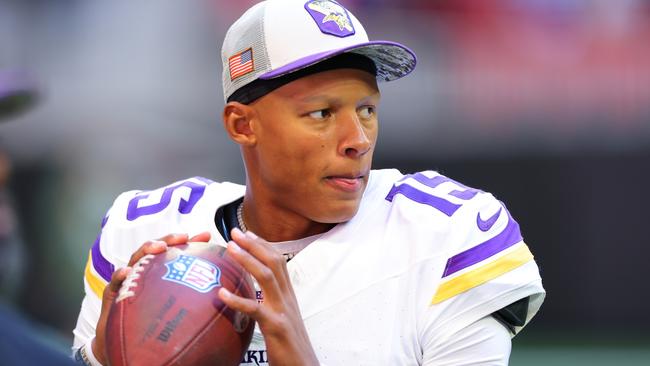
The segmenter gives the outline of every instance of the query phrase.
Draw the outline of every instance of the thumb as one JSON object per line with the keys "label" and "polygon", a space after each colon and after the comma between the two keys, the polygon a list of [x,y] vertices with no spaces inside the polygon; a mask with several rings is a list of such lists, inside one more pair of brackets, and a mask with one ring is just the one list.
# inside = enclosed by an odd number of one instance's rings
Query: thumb
{"label": "thumb", "polygon": [[117,270],[112,274],[111,281],[105,288],[103,292],[101,311],[98,321],[95,334],[95,339],[93,345],[93,353],[100,362],[104,363],[105,357],[105,335],[109,313],[112,305],[118,295],[122,283],[131,271],[131,267],[126,267]]}

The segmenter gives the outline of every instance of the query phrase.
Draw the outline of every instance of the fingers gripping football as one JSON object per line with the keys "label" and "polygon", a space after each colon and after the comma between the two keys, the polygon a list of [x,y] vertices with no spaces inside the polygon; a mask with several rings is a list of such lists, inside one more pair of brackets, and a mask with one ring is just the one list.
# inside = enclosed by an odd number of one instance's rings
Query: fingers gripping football
{"label": "fingers gripping football", "polygon": [[131,267],[144,256],[148,254],[158,254],[166,251],[168,246],[181,245],[190,242],[208,242],[210,239],[210,232],[204,232],[189,238],[188,234],[168,234],[156,240],[150,240],[141,245],[140,248],[133,253],[129,261],[128,266]]}
{"label": "fingers gripping football", "polygon": [[117,297],[121,284],[126,278],[131,271],[130,266],[116,270],[113,274],[110,283],[105,288],[103,292],[101,311],[96,328],[96,335],[92,343],[92,351],[99,362],[106,365],[106,359],[104,347],[105,343],[105,332],[107,325],[108,316],[111,305]]}
{"label": "fingers gripping football", "polygon": [[96,335],[92,343],[92,351],[99,362],[106,365],[105,338],[106,328],[111,305],[115,302],[122,284],[131,271],[134,264],[143,257],[148,254],[158,254],[166,251],[169,246],[185,244],[189,242],[208,242],[210,239],[210,233],[204,232],[189,238],[188,234],[168,234],[156,240],[150,240],[142,244],[131,256],[127,267],[116,270],[112,275],[111,280],[108,285],[104,289],[100,316],[96,328]]}
{"label": "fingers gripping football", "polygon": [[290,281],[284,256],[273,248],[270,244],[249,231],[245,234],[236,228],[232,232],[233,241],[228,243],[228,253],[245,269],[256,279],[263,293],[264,303],[234,295],[225,289],[220,289],[219,296],[226,305],[250,316],[258,322],[266,343],[269,363],[277,365],[314,365],[318,364],[300,313],[299,306]]}

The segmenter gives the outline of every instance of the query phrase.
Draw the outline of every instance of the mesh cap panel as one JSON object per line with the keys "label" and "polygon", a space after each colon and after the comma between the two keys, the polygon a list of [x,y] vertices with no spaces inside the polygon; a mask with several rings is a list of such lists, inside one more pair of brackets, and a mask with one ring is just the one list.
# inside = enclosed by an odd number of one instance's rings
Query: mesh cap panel
{"label": "mesh cap panel", "polygon": [[[264,16],[266,3],[262,2],[249,9],[237,22],[233,24],[226,35],[222,49],[222,53],[223,73],[222,72],[224,96],[225,101],[234,91],[258,78],[260,75],[270,71],[271,66],[266,47],[264,35]],[[231,57],[249,49],[249,47],[252,51],[253,71],[244,75],[238,77],[233,80],[230,73],[229,60]]]}

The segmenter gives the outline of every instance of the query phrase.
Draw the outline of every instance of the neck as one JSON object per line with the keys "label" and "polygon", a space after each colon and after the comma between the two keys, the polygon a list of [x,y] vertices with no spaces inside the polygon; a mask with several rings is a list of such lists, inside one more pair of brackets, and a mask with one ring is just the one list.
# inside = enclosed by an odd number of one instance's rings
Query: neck
{"label": "neck", "polygon": [[287,210],[283,210],[274,205],[261,203],[256,201],[248,189],[243,202],[242,218],[247,229],[253,232],[260,237],[270,242],[281,242],[301,239],[306,237],[323,233],[328,231],[337,224],[320,223],[313,221],[295,212]]}

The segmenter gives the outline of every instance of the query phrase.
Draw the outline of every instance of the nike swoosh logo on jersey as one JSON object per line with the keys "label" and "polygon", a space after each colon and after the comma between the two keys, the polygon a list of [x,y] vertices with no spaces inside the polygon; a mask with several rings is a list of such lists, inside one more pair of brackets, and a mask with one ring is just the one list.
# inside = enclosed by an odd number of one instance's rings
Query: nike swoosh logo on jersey
{"label": "nike swoosh logo on jersey", "polygon": [[486,232],[491,229],[499,217],[502,210],[501,206],[498,211],[496,213],[486,220],[482,220],[481,218],[480,211],[477,215],[477,225],[480,230],[484,232]]}

